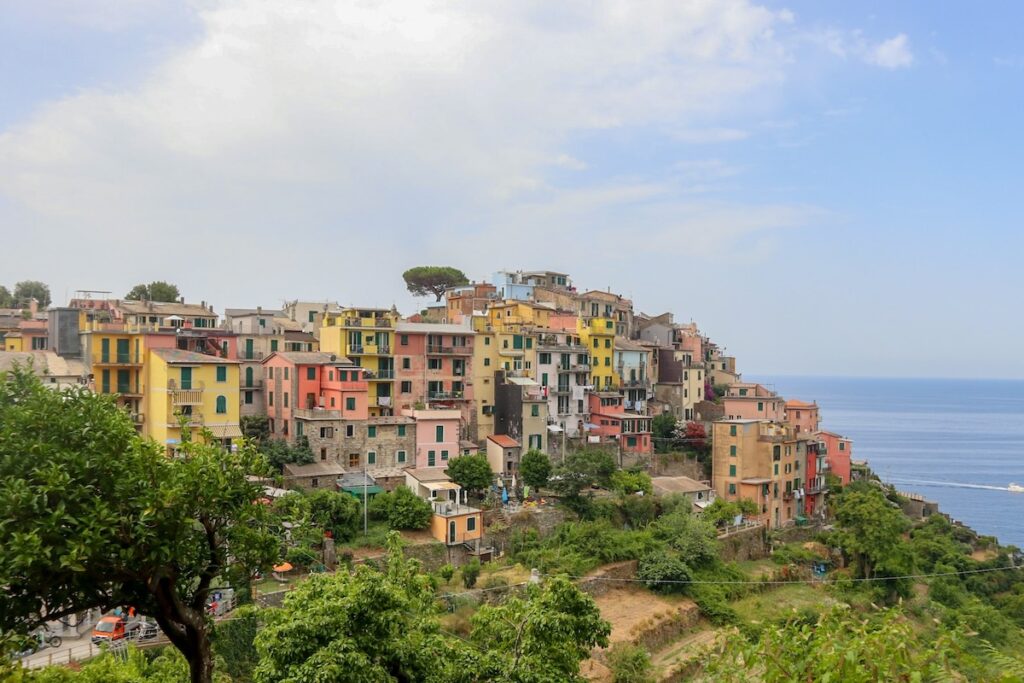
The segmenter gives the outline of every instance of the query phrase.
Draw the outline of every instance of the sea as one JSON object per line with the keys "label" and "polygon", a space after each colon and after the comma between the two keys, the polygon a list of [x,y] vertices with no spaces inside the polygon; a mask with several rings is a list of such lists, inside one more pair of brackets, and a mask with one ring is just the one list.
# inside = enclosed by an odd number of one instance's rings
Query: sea
{"label": "sea", "polygon": [[1007,488],[1010,483],[1024,485],[1024,381],[1003,380],[856,378],[745,375],[744,380],[761,382],[784,397],[819,403],[822,428],[853,438],[853,460],[866,460],[877,475],[902,491],[915,492],[939,503],[941,511],[973,528],[979,534],[996,536],[1002,544],[1024,548],[1024,493],[1012,493]]}

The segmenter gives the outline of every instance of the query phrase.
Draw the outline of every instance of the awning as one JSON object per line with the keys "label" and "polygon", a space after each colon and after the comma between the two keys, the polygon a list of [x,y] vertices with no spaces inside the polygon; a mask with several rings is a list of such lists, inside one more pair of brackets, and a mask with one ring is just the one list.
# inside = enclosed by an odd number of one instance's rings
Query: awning
{"label": "awning", "polygon": [[557,425],[548,425],[547,428],[549,432],[556,433],[561,433],[563,430],[561,426]]}
{"label": "awning", "polygon": [[431,482],[429,483],[421,483],[421,485],[431,491],[440,490],[459,490],[459,485],[453,482]]}
{"label": "awning", "polygon": [[363,496],[364,494],[369,495],[375,495],[384,491],[383,487],[376,485],[369,485],[364,487],[360,486],[342,487],[342,490],[354,496],[359,497]]}
{"label": "awning", "polygon": [[210,425],[209,428],[215,437],[220,439],[229,438],[241,438],[243,435],[238,425],[231,424],[233,425]]}
{"label": "awning", "polygon": [[600,426],[599,425],[592,423],[585,423],[584,425],[584,429],[587,430],[591,430],[596,429]]}

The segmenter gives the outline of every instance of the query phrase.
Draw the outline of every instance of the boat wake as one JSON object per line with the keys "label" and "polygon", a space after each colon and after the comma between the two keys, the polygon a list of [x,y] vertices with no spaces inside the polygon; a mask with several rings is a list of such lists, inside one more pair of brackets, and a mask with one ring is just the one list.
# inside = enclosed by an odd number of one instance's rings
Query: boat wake
{"label": "boat wake", "polygon": [[1024,487],[1012,482],[1007,486],[998,486],[979,484],[934,480],[927,480],[898,477],[888,478],[889,483],[900,485],[935,487],[963,488],[1021,493],[1024,493]]}

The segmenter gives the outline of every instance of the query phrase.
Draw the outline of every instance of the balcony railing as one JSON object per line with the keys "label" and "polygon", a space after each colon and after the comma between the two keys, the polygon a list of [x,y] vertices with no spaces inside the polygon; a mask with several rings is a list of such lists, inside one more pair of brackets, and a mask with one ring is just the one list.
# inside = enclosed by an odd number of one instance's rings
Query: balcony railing
{"label": "balcony railing", "polygon": [[391,355],[390,347],[386,345],[371,345],[369,344],[364,346],[361,353],[369,355]]}
{"label": "balcony railing", "polygon": [[452,346],[428,345],[427,353],[433,355],[471,355],[473,351],[471,347],[467,346]]}
{"label": "balcony railing", "polygon": [[258,351],[243,351],[240,357],[240,360],[252,360],[259,361],[263,360],[264,356],[264,352]]}
{"label": "balcony railing", "polygon": [[177,414],[173,413],[168,416],[168,427],[178,427],[180,423],[179,421],[182,417],[187,418],[186,425],[192,427],[198,427],[204,425],[204,419],[202,413],[196,412],[189,414]]}
{"label": "balcony railing", "polygon": [[364,349],[363,344],[347,344],[347,354],[362,354]]}
{"label": "balcony railing", "polygon": [[132,353],[123,354],[119,353],[115,354],[102,354],[102,352],[94,363],[104,365],[142,365],[141,355]]}
{"label": "balcony railing", "polygon": [[126,396],[137,396],[142,394],[141,389],[138,385],[117,383],[117,393]]}
{"label": "balcony railing", "polygon": [[203,388],[187,389],[175,389],[169,388],[168,391],[171,397],[171,404],[174,406],[199,405],[203,403]]}
{"label": "balcony railing", "polygon": [[379,369],[377,370],[365,370],[365,376],[367,380],[388,380],[394,378],[394,369]]}
{"label": "balcony railing", "polygon": [[258,390],[263,388],[264,380],[262,379],[255,379],[245,382],[239,389],[246,390]]}
{"label": "balcony railing", "polygon": [[460,391],[432,391],[427,393],[431,400],[462,400],[464,397],[464,392]]}

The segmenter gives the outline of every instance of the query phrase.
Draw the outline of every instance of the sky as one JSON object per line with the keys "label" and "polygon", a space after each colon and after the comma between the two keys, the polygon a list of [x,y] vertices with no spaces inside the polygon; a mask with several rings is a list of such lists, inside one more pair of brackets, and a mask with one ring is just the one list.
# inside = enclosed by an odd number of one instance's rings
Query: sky
{"label": "sky", "polygon": [[293,298],[415,310],[429,302],[408,295],[400,274],[413,265],[453,265],[480,281],[501,268],[568,272],[578,287],[615,290],[633,299],[635,310],[691,321],[738,357],[741,371],[756,374],[1024,377],[1018,293],[1024,291],[1020,153],[1024,148],[1024,52],[1017,35],[1024,7],[1015,2],[974,3],[702,0],[343,1],[333,0],[0,0],[0,284],[35,278],[49,283],[58,304],[82,288],[124,294],[136,283],[160,279],[177,283],[187,299],[223,307],[274,306]]}

